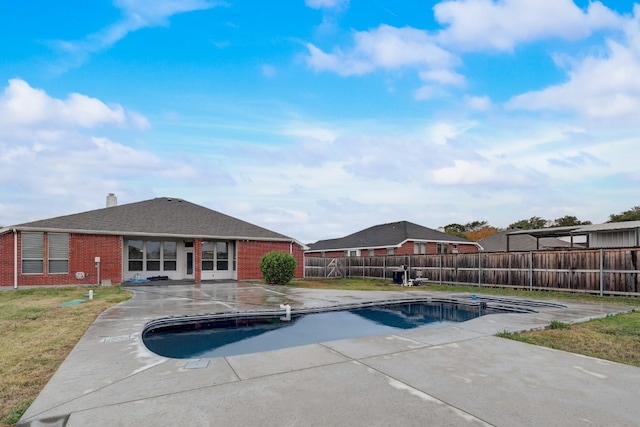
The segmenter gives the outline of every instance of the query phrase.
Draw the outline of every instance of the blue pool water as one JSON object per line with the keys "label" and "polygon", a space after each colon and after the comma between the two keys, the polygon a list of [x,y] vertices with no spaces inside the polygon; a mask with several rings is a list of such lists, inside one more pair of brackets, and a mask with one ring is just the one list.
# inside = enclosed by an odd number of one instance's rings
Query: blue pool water
{"label": "blue pool water", "polygon": [[258,314],[250,318],[235,319],[228,317],[147,329],[143,334],[143,341],[150,350],[162,356],[174,358],[202,358],[221,357],[265,351],[334,340],[390,333],[421,327],[431,327],[469,320],[484,314],[476,307],[460,307],[448,304],[414,303],[405,303],[348,310],[291,315],[291,321],[284,321],[278,316],[271,315],[266,317]]}

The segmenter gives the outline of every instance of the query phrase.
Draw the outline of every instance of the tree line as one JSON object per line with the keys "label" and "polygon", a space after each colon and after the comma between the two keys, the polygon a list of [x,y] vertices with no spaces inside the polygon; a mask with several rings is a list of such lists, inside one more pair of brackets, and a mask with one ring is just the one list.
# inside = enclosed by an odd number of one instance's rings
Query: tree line
{"label": "tree line", "polygon": [[[473,221],[463,225],[464,224],[451,223],[443,228],[445,233],[465,238],[472,241],[476,241],[490,236],[504,230],[500,228],[489,225],[487,221]],[[506,229],[515,229],[528,230],[557,227],[584,225],[592,224],[592,221],[581,221],[575,216],[568,215],[552,220],[548,220],[541,217],[535,216],[528,219],[523,219],[510,224]],[[617,214],[610,214],[608,222],[620,222],[640,220],[640,205]]]}

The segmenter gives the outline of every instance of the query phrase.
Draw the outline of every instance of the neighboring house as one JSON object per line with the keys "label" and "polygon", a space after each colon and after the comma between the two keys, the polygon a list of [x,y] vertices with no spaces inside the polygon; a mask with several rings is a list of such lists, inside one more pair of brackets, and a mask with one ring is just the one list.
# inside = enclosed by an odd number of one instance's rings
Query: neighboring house
{"label": "neighboring house", "polygon": [[341,238],[324,240],[309,245],[309,249],[305,252],[305,256],[334,258],[348,256],[372,256],[395,255],[466,253],[478,252],[480,248],[478,244],[457,236],[451,235],[406,221],[377,225]]}
{"label": "neighboring house", "polygon": [[117,206],[114,195],[107,196],[107,208],[21,224],[0,229],[0,286],[56,285],[73,284],[96,284],[106,280],[117,283],[139,278],[167,278],[173,280],[191,279],[196,282],[215,279],[261,279],[259,261],[266,252],[275,251],[291,253],[297,260],[296,277],[303,277],[303,250],[307,247],[289,237],[178,198],[160,198]]}
{"label": "neighboring house", "polygon": [[568,242],[564,241],[554,237],[543,237],[539,239],[528,234],[520,234],[508,236],[508,234],[516,230],[501,231],[495,234],[479,240],[478,242],[485,252],[507,252],[507,244],[509,244],[509,251],[531,251],[545,249],[549,249],[566,248],[572,245]]}
{"label": "neighboring house", "polygon": [[511,231],[507,232],[507,237],[508,241],[507,245],[508,251],[514,251],[514,242],[526,236],[538,241],[541,249],[545,239],[552,238],[561,239],[568,243],[568,247],[579,248],[613,248],[640,247],[640,221],[627,221],[599,224],[582,225],[563,227],[556,227],[540,229]]}

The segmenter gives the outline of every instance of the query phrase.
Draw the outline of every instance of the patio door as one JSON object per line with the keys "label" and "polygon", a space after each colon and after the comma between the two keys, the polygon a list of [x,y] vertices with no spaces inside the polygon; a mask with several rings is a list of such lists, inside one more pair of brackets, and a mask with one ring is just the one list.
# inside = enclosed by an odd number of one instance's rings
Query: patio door
{"label": "patio door", "polygon": [[194,279],[194,253],[192,248],[188,248],[185,253],[185,276],[183,276],[187,279]]}

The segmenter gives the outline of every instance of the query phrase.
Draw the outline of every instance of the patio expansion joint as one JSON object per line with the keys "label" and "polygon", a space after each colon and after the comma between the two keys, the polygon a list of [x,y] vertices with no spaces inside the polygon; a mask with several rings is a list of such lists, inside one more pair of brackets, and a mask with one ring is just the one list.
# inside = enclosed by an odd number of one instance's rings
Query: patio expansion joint
{"label": "patio expansion joint", "polygon": [[[154,394],[140,398],[128,399],[106,404],[98,402],[91,405],[86,406],[82,409],[69,412],[57,413],[52,414],[55,416],[69,416],[75,413],[81,413],[101,408],[116,407],[123,404],[130,403],[140,402],[161,397],[176,395],[193,391],[198,391],[210,389],[241,381],[238,377],[238,380],[185,389],[177,391],[172,391]],[[21,424],[28,425],[35,421],[51,418],[50,412],[90,395],[95,394],[136,376],[159,365],[156,364],[147,368],[126,376],[112,383],[105,385],[80,396],[78,396],[50,407],[24,420]],[[167,363],[173,359],[166,359],[160,363]],[[208,364],[210,359],[202,359]]]}
{"label": "patio expansion joint", "polygon": [[[389,386],[402,390],[403,389],[409,392],[410,394],[423,399],[431,401],[449,408],[462,417],[468,420],[473,419],[481,422],[487,426],[493,426],[495,425],[451,403],[447,402],[413,386],[378,369],[368,364],[363,360],[353,360],[357,363],[365,367],[369,370],[387,379],[389,383]],[[409,351],[417,351],[415,350],[398,351],[397,353],[403,353]]]}

